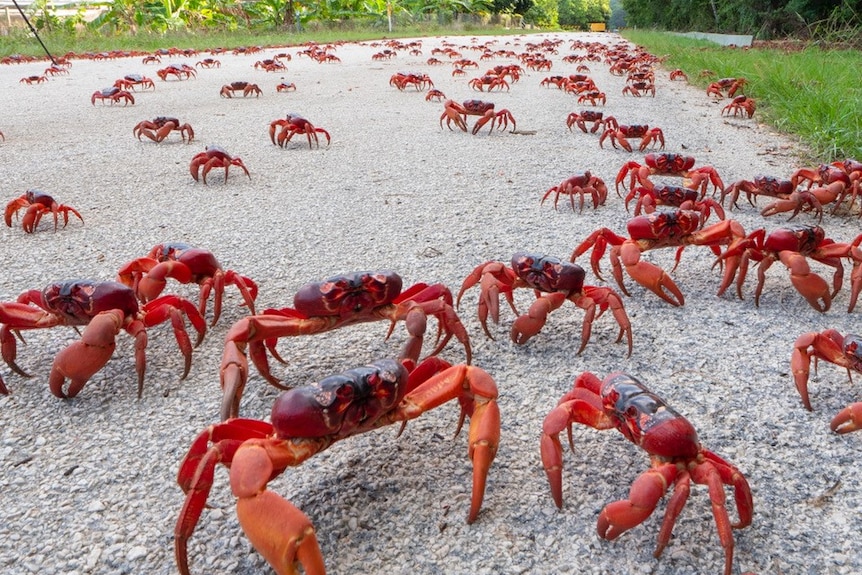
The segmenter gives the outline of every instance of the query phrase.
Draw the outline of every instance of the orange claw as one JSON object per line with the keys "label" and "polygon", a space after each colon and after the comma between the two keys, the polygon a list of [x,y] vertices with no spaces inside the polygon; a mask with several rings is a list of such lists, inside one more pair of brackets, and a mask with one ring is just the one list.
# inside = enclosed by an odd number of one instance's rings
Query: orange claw
{"label": "orange claw", "polygon": [[[115,337],[123,327],[124,315],[121,310],[111,310],[95,316],[83,331],[81,339],[72,343],[55,357],[49,378],[49,386],[53,395],[63,398],[75,397],[83,388],[89,379],[106,364],[113,354],[115,347]],[[146,334],[142,331],[136,334],[136,348],[146,347]],[[139,389],[143,378],[142,366],[138,365]],[[68,390],[64,393],[63,387],[67,378],[71,380]]]}
{"label": "orange claw", "polygon": [[230,481],[233,494],[238,497],[236,510],[241,527],[254,547],[274,569],[278,575],[299,575],[298,565],[302,566],[306,575],[325,575],[325,566],[312,523],[306,515],[292,504],[274,492],[267,490],[266,485],[274,471],[274,466],[266,447],[256,444],[239,448],[231,466]]}
{"label": "orange claw", "polygon": [[[812,272],[804,256],[796,253],[781,251],[779,257],[790,272],[791,283],[813,308],[821,312],[827,312],[831,306],[831,294],[829,285],[823,278]],[[758,285],[758,292],[756,296],[756,302],[759,298],[760,292],[763,285],[763,280]]]}
{"label": "orange claw", "polygon": [[832,431],[841,434],[852,432],[862,429],[862,402],[856,402],[843,409],[833,419],[830,424]]}
{"label": "orange claw", "polygon": [[621,274],[617,271],[621,262],[632,279],[651,291],[670,304],[676,306],[684,305],[684,295],[672,279],[658,266],[640,259],[641,251],[635,242],[626,242],[617,250],[612,252],[612,263],[618,283],[626,294]]}

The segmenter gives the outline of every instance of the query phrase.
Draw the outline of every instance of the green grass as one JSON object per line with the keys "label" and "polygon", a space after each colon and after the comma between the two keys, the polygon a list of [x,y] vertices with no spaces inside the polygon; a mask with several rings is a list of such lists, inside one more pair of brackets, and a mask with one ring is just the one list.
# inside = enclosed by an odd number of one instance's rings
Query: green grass
{"label": "green grass", "polygon": [[712,78],[743,77],[748,80],[746,94],[755,99],[757,106],[756,118],[768,123],[781,132],[796,135],[810,149],[813,162],[825,162],[850,158],[862,159],[862,83],[859,78],[859,71],[862,67],[862,52],[855,50],[827,50],[814,46],[798,51],[787,51],[779,49],[746,49],[731,48],[661,32],[628,30],[623,32],[625,38],[643,47],[652,54],[667,57],[663,65],[670,69],[680,68],[688,75],[690,83],[706,88],[711,79],[699,76],[703,70],[711,70],[717,74]]}
{"label": "green grass", "polygon": [[[203,51],[215,48],[231,49],[243,46],[266,46],[297,45],[312,41],[323,44],[341,41],[363,41],[367,40],[423,37],[439,35],[511,35],[524,33],[520,30],[491,27],[478,28],[474,26],[442,27],[434,25],[399,26],[390,33],[385,27],[357,24],[337,27],[313,26],[302,32],[282,31],[270,29],[258,30],[245,29],[231,32],[216,31],[176,32],[161,34],[145,32],[122,35],[101,35],[90,32],[82,32],[75,34],[60,32],[48,33],[40,32],[40,36],[47,47],[55,56],[70,52],[81,53],[119,50],[128,51],[137,50],[150,52],[157,49],[174,47],[184,49],[192,48]],[[0,36],[0,57],[16,54],[41,57],[46,55],[38,42],[26,29],[20,27],[7,36]]]}

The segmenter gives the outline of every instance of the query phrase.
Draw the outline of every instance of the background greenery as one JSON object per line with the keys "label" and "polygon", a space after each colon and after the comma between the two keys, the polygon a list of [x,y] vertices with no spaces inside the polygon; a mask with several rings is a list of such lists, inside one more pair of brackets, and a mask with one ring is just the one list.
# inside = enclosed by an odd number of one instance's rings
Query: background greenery
{"label": "background greenery", "polygon": [[[554,28],[559,26],[576,29],[587,29],[590,22],[607,22],[611,15],[610,0],[288,0],[117,0],[81,4],[75,16],[60,18],[51,0],[37,0],[30,9],[37,29],[72,33],[86,29],[104,34],[179,31],[258,29],[265,28],[287,28],[299,32],[306,28],[373,26],[386,29],[417,25],[468,26],[500,24],[518,27],[525,25]],[[98,7],[104,11],[93,22],[86,22],[84,16],[86,7]]]}
{"label": "background greenery", "polygon": [[650,27],[680,31],[693,30],[707,32],[750,34],[760,39],[769,39],[791,35],[800,38],[811,38],[835,41],[852,42],[859,48],[862,17],[859,0],[621,0],[625,25],[633,27]]}
{"label": "background greenery", "polygon": [[[858,47],[861,43],[862,15],[859,0],[104,0],[81,4],[77,13],[70,17],[59,18],[53,0],[36,0],[29,10],[38,29],[71,33],[87,30],[103,34],[214,30],[223,31],[270,28],[301,30],[339,27],[374,26],[392,32],[395,27],[426,26],[468,26],[500,25],[509,27],[536,26],[544,28],[587,29],[591,22],[603,22],[613,29],[626,27],[751,34],[760,39],[792,36],[800,38],[850,43]],[[84,22],[85,7],[103,9],[96,21]]]}

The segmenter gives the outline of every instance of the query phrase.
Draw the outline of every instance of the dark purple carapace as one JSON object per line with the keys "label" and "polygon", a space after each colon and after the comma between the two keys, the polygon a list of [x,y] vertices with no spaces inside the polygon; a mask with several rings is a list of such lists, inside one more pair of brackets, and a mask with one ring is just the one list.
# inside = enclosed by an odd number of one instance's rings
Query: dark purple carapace
{"label": "dark purple carapace", "polygon": [[69,325],[87,325],[93,317],[102,312],[114,309],[122,310],[127,317],[137,314],[139,310],[138,301],[132,289],[118,282],[109,281],[101,282],[81,279],[55,283],[48,286],[42,290],[42,299],[47,309],[64,317]]}
{"label": "dark purple carapace", "polygon": [[579,292],[583,288],[585,275],[584,270],[578,265],[562,261],[557,258],[534,253],[518,252],[512,256],[511,265],[517,276],[531,287],[547,293],[560,292]]}
{"label": "dark purple carapace", "polygon": [[671,408],[659,397],[647,389],[645,385],[630,375],[619,373],[610,376],[604,380],[601,389],[601,395],[605,413],[619,422],[619,430],[631,441],[649,453],[667,459],[681,458],[688,459],[695,457],[700,449],[697,433],[688,420]]}
{"label": "dark purple carapace", "polygon": [[401,401],[407,390],[408,372],[401,363],[394,360],[380,360],[369,365],[348,370],[340,374],[327,377],[317,383],[294,388],[281,394],[274,403],[271,420],[280,438],[293,438],[333,436],[345,436],[371,429],[380,416],[392,410]]}
{"label": "dark purple carapace", "polygon": [[674,240],[695,233],[701,226],[701,220],[698,212],[689,210],[679,210],[675,211],[656,212],[632,218],[627,222],[627,229],[631,238],[635,240],[650,239]]}
{"label": "dark purple carapace", "polygon": [[344,317],[361,313],[393,302],[402,291],[402,278],[393,271],[378,271],[376,272],[357,272],[333,277],[324,281],[307,284],[301,288],[294,297],[294,309],[310,317],[317,316],[340,316]]}

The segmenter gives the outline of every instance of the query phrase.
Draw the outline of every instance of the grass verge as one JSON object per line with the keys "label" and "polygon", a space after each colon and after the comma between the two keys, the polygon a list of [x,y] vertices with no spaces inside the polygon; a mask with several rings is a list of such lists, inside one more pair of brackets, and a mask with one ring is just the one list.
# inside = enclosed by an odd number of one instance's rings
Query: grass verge
{"label": "grass verge", "polygon": [[756,117],[782,132],[797,135],[810,150],[812,162],[827,162],[849,158],[862,159],[862,86],[858,72],[862,67],[862,51],[847,49],[828,50],[821,46],[811,46],[796,50],[776,48],[760,48],[744,49],[725,47],[712,43],[655,31],[625,30],[622,36],[658,56],[667,56],[664,65],[671,69],[681,68],[688,76],[690,83],[706,88],[711,79],[699,76],[703,70],[712,70],[716,75],[711,78],[744,77],[748,82],[745,92],[757,102]]}
{"label": "grass verge", "polygon": [[[43,41],[52,54],[56,56],[70,52],[81,53],[119,50],[128,51],[152,51],[163,48],[196,49],[202,51],[218,48],[232,49],[245,46],[269,46],[300,45],[311,41],[323,44],[334,42],[423,37],[441,35],[516,35],[524,31],[497,27],[480,27],[472,26],[446,27],[422,25],[399,26],[390,33],[384,26],[358,25],[334,27],[315,26],[301,32],[271,29],[245,29],[234,31],[186,31],[161,34],[146,32],[117,35],[103,35],[85,31],[76,33],[56,32],[50,34],[40,33]],[[0,57],[16,54],[41,57],[46,55],[35,38],[25,28],[16,28],[9,35],[0,37]]]}

